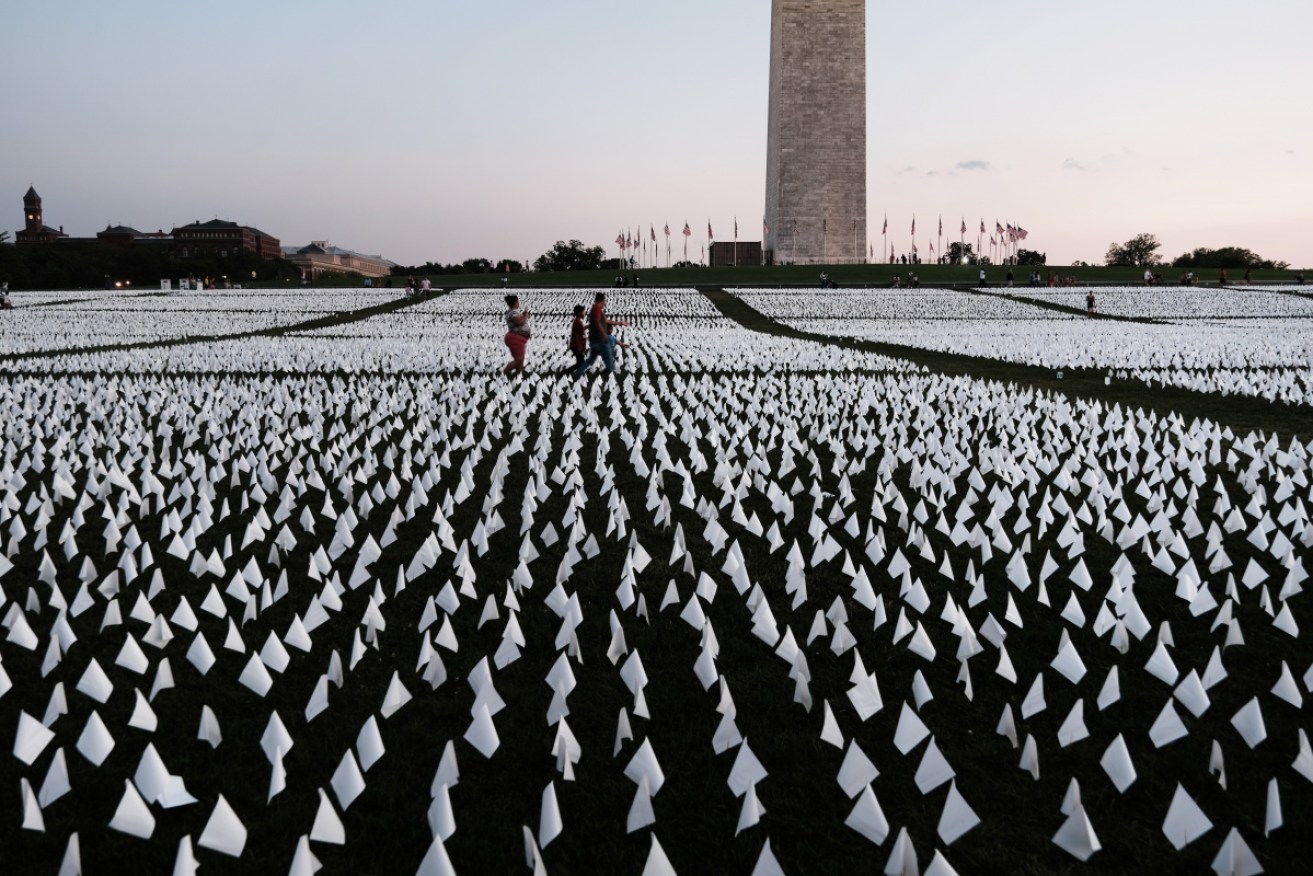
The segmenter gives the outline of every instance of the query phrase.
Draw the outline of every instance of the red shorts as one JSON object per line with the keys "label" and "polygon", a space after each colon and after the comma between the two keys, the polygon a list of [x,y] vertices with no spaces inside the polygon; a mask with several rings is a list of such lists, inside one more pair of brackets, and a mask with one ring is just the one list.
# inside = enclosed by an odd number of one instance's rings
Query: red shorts
{"label": "red shorts", "polygon": [[527,348],[527,344],[529,339],[522,335],[514,332],[508,332],[505,336],[505,343],[511,352],[512,358],[516,361],[523,361]]}

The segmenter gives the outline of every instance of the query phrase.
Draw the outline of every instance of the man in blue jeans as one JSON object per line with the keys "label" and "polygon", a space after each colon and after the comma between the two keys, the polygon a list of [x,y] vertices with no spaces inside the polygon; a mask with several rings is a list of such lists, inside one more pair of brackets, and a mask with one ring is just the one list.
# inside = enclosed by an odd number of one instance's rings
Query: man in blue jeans
{"label": "man in blue jeans", "polygon": [[605,315],[605,292],[598,292],[591,310],[588,325],[589,352],[586,358],[573,372],[572,376],[576,381],[590,368],[594,361],[601,358],[605,365],[607,374],[613,374],[615,369],[614,351],[609,341],[612,326],[627,326],[628,322],[608,320]]}

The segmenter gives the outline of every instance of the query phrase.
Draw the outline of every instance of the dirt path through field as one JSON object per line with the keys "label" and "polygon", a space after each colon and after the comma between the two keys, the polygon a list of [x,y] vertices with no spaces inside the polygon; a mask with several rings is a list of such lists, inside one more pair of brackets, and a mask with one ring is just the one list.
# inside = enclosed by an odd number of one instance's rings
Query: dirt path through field
{"label": "dirt path through field", "polygon": [[774,335],[797,338],[880,354],[913,362],[940,374],[998,381],[1008,384],[1028,385],[1036,389],[1066,394],[1073,397],[1157,412],[1161,416],[1180,415],[1188,420],[1205,417],[1241,433],[1256,431],[1278,434],[1283,444],[1293,437],[1308,440],[1313,431],[1313,410],[1300,406],[1272,402],[1256,397],[1207,393],[1176,387],[1156,387],[1135,379],[1110,379],[1107,369],[1069,368],[1059,372],[1050,368],[1012,363],[996,359],[942,352],[895,344],[829,336],[794,329],[770,318],[722,288],[698,288],[726,316],[748,329]]}

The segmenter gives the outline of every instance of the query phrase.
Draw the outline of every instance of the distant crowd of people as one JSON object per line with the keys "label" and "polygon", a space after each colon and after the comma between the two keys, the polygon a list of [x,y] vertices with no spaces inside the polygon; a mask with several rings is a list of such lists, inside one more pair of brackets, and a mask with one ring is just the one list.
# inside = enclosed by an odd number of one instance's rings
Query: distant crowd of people
{"label": "distant crowd of people", "polygon": [[410,298],[421,297],[426,299],[430,297],[432,290],[431,280],[427,277],[417,281],[413,276],[407,279],[405,290],[405,297]]}

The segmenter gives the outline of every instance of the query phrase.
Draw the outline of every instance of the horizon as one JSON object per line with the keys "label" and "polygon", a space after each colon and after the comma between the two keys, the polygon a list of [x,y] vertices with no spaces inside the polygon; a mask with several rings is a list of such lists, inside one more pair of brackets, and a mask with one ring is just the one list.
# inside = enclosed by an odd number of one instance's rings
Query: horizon
{"label": "horizon", "polygon": [[[545,6],[513,1],[475,8],[392,0],[365,7],[338,0],[264,6],[241,0],[218,13],[150,0],[131,0],[111,7],[75,0],[53,7],[24,6],[7,14],[14,49],[0,57],[0,73],[17,87],[1,124],[8,156],[0,178],[0,231],[22,229],[22,196],[31,185],[42,195],[45,223],[82,238],[119,223],[147,231],[220,218],[261,229],[291,247],[319,240],[405,265],[535,259],[559,240],[577,239],[614,257],[617,232],[670,228],[672,254],[681,257],[683,223],[691,226],[690,258],[705,244],[708,222],[721,240],[760,240],[765,181],[770,4],[725,0],[714,7],[673,0],[661,16],[597,9],[576,0]],[[1165,262],[1199,247],[1243,246],[1267,259],[1309,268],[1312,174],[1299,146],[1313,131],[1303,105],[1300,37],[1313,23],[1313,6],[1288,0],[1255,0],[1241,17],[1218,0],[1193,4],[1185,21],[1178,12],[1110,0],[1096,14],[1019,0],[1006,18],[951,0],[930,15],[910,3],[868,4],[868,244],[881,251],[885,216],[898,254],[910,251],[913,217],[924,261],[942,215],[945,248],[965,220],[973,247],[979,222],[1026,227],[1025,248],[1047,253],[1049,264],[1102,263],[1108,245],[1152,232]],[[1263,22],[1261,38],[1242,39],[1244,22]]]}

